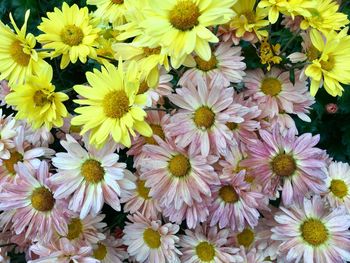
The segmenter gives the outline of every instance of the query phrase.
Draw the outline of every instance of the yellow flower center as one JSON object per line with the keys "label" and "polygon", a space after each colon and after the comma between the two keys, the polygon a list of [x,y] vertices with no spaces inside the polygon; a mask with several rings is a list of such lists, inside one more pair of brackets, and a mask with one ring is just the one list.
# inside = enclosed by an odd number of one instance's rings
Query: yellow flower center
{"label": "yellow flower center", "polygon": [[158,231],[156,231],[151,228],[148,228],[144,231],[143,236],[144,241],[148,247],[152,249],[156,249],[160,247],[161,245],[161,237]]}
{"label": "yellow flower center", "polygon": [[237,123],[232,122],[228,122],[227,124],[226,122],[226,125],[229,129],[233,131],[234,130],[235,130],[239,127]]}
{"label": "yellow flower center", "polygon": [[348,188],[346,184],[343,180],[334,179],[331,181],[330,190],[336,197],[340,198],[344,198],[348,193]]}
{"label": "yellow flower center", "polygon": [[328,237],[328,231],[324,224],[319,220],[317,219],[307,219],[300,227],[301,235],[306,242],[313,246],[317,246],[321,245],[327,241]]}
{"label": "yellow flower center", "polygon": [[84,177],[87,182],[92,183],[97,183],[103,180],[105,172],[100,162],[92,159],[88,159],[82,164],[81,169],[82,176]]}
{"label": "yellow flower center", "polygon": [[68,230],[67,239],[72,240],[73,240],[79,237],[83,232],[83,225],[80,219],[78,218],[73,218],[68,225]]}
{"label": "yellow flower center", "polygon": [[266,78],[262,81],[261,90],[264,94],[272,96],[276,96],[277,95],[281,92],[282,88],[281,82],[278,79],[274,78],[268,78],[270,77]]}
{"label": "yellow flower center", "polygon": [[100,243],[99,245],[98,243],[98,248],[93,251],[93,255],[96,259],[101,261],[105,258],[107,254],[107,250],[106,246]]}
{"label": "yellow flower center", "polygon": [[84,33],[83,32],[80,28],[75,25],[66,25],[62,30],[60,35],[63,43],[64,43],[70,46],[77,46],[81,44],[84,37]]}
{"label": "yellow flower center", "polygon": [[252,184],[254,182],[255,178],[255,177],[247,173],[244,178],[245,182]]}
{"label": "yellow flower center", "polygon": [[112,3],[115,4],[123,4],[124,2],[124,0],[112,0]]}
{"label": "yellow flower center", "polygon": [[255,23],[255,13],[252,11],[246,11],[248,12],[244,12],[243,14],[246,18],[249,24],[251,24]]}
{"label": "yellow flower center", "polygon": [[215,114],[210,108],[206,106],[202,106],[195,111],[194,116],[194,121],[198,128],[199,126],[199,128],[203,127],[207,129],[209,129],[214,124],[215,120]]}
{"label": "yellow flower center", "polygon": [[280,154],[273,158],[273,159],[271,163],[273,172],[279,176],[284,177],[288,177],[292,175],[296,170],[296,163],[294,159],[291,155],[285,154]]}
{"label": "yellow flower center", "polygon": [[246,248],[248,248],[254,241],[254,233],[251,229],[247,228],[246,227],[241,233],[237,234],[237,239],[238,243]]}
{"label": "yellow flower center", "polygon": [[198,25],[199,23],[198,19],[200,15],[200,12],[198,6],[191,0],[178,0],[176,4],[170,12],[169,15],[169,20],[173,27],[174,27],[179,30],[184,31],[190,30],[194,27]]}
{"label": "yellow flower center", "polygon": [[148,56],[160,54],[161,50],[161,47],[153,48],[143,47],[144,54],[148,57]]}
{"label": "yellow flower center", "polygon": [[[163,130],[161,126],[159,125],[154,124],[150,124],[150,126],[153,132],[153,135],[157,135],[158,136],[162,139],[164,140],[165,139],[165,135]],[[153,136],[149,137],[145,137],[145,140],[147,144],[157,145],[157,143],[153,137]]]}
{"label": "yellow flower center", "polygon": [[35,106],[39,107],[43,107],[46,104],[50,102],[50,100],[48,98],[47,93],[46,95],[43,91],[39,90],[35,92],[33,96],[33,100],[35,104]]}
{"label": "yellow flower center", "polygon": [[239,197],[235,190],[232,186],[226,185],[227,186],[223,186],[219,191],[219,195],[224,202],[227,203],[234,203],[238,201],[239,199]]}
{"label": "yellow flower center", "polygon": [[38,211],[42,212],[46,212],[51,210],[54,206],[55,200],[53,197],[53,195],[50,190],[43,186],[35,189],[34,190],[31,195],[31,201],[32,207]]}
{"label": "yellow flower center", "polygon": [[71,125],[69,129],[69,132],[72,133],[80,133],[81,131],[81,126],[79,126]]}
{"label": "yellow flower center", "polygon": [[217,62],[218,62],[214,54],[212,54],[211,58],[207,61],[206,61],[202,59],[198,56],[195,56],[194,58],[196,62],[197,66],[197,68],[201,70],[206,72],[215,69],[217,66]]}
{"label": "yellow flower center", "polygon": [[320,61],[320,65],[321,64],[323,70],[330,71],[332,71],[333,67],[334,69],[335,63],[335,59],[331,56],[330,56],[327,61],[322,61],[324,60]]}
{"label": "yellow flower center", "polygon": [[13,175],[14,174],[16,173],[14,166],[14,165],[18,163],[18,162],[23,160],[23,156],[19,153],[16,151],[17,152],[12,152],[10,153],[10,157],[9,159],[3,160],[3,162],[8,172]]}
{"label": "yellow flower center", "polygon": [[203,241],[198,244],[195,249],[196,251],[196,253],[199,259],[204,262],[209,262],[213,260],[215,256],[215,249],[213,245],[205,241]]}
{"label": "yellow flower center", "polygon": [[124,90],[119,90],[107,94],[104,98],[103,103],[103,109],[106,116],[110,118],[119,119],[125,115],[129,110],[129,100],[127,95]]}
{"label": "yellow flower center", "polygon": [[149,89],[149,87],[146,81],[144,81],[140,83],[139,89],[137,95],[143,94],[147,92]]}
{"label": "yellow flower center", "polygon": [[150,199],[151,197],[149,196],[150,188],[146,187],[145,186],[145,181],[143,180],[137,180],[136,184],[136,188],[137,192],[139,195],[141,197],[146,200]]}
{"label": "yellow flower center", "polygon": [[319,58],[320,52],[312,45],[311,45],[306,54],[309,61],[312,61]]}
{"label": "yellow flower center", "polygon": [[11,44],[9,52],[14,61],[18,64],[24,67],[28,66],[31,56],[28,54],[24,53],[21,41],[17,40]]}
{"label": "yellow flower center", "polygon": [[170,172],[173,176],[181,178],[187,175],[191,168],[190,162],[189,162],[188,158],[181,154],[180,154],[173,156],[169,162],[169,166],[168,167]]}

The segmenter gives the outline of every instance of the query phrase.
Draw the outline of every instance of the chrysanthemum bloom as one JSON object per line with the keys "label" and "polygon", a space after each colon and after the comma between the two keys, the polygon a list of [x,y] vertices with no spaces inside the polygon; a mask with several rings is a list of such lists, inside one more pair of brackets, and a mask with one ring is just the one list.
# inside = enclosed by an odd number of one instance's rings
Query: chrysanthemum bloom
{"label": "chrysanthemum bloom", "polygon": [[241,262],[242,258],[238,255],[239,249],[232,247],[227,244],[227,240],[230,233],[229,229],[218,230],[216,226],[210,228],[206,225],[198,225],[194,231],[187,229],[185,231],[185,235],[180,236],[181,251],[183,255],[181,257],[181,262],[216,263],[237,262]]}
{"label": "chrysanthemum bloom", "polygon": [[54,196],[54,188],[49,180],[50,175],[48,165],[44,160],[37,170],[30,169],[21,163],[18,163],[18,174],[20,178],[12,183],[5,184],[4,187],[5,190],[0,193],[0,210],[5,211],[15,209],[12,220],[14,229],[17,235],[25,231],[27,238],[42,240],[44,242],[49,241],[53,235],[55,231],[62,235],[67,230],[66,215],[67,210],[65,201],[57,200]]}
{"label": "chrysanthemum bloom", "polygon": [[247,65],[243,61],[244,57],[241,56],[241,47],[231,47],[231,43],[221,43],[216,47],[214,52],[212,52],[210,60],[206,61],[197,56],[194,57],[196,63],[196,67],[186,70],[179,80],[178,84],[187,87],[191,85],[194,86],[198,85],[197,79],[200,78],[204,81],[208,83],[212,82],[212,85],[217,86],[221,85],[225,87],[230,86],[230,83],[238,83],[242,81],[245,75],[244,71]]}
{"label": "chrysanthemum bloom", "polygon": [[200,0],[196,1],[190,0],[163,1],[159,0],[149,1],[149,8],[145,11],[147,15],[145,20],[141,25],[145,31],[152,39],[153,43],[157,43],[168,50],[171,60],[172,66],[177,69],[184,61],[188,55],[195,51],[198,56],[205,61],[209,61],[211,56],[211,51],[209,43],[218,43],[218,38],[207,28],[209,27],[227,23],[232,17],[234,13],[231,7],[236,1],[234,0],[212,0],[208,1]]}
{"label": "chrysanthemum bloom", "polygon": [[69,113],[68,113],[67,117],[63,119],[63,123],[62,127],[59,128],[55,135],[56,138],[61,140],[66,138],[66,134],[67,134],[71,135],[74,139],[80,143],[82,143],[82,136],[80,135],[81,129],[81,128],[82,127],[78,126],[71,125],[71,120],[74,116]]}
{"label": "chrysanthemum bloom", "polygon": [[11,105],[7,105],[5,101],[5,97],[11,92],[11,90],[8,84],[8,81],[4,80],[0,81],[0,105],[1,107],[6,106],[8,109],[10,106]]}
{"label": "chrysanthemum bloom", "polygon": [[6,26],[0,21],[0,32],[2,37],[0,41],[0,58],[2,63],[0,65],[0,78],[1,80],[5,79],[9,81],[10,86],[16,83],[23,83],[26,78],[38,72],[43,67],[49,66],[43,59],[43,54],[37,53],[34,48],[36,44],[35,36],[30,33],[26,34],[28,20],[30,13],[29,9],[24,16],[24,23],[21,29],[18,28],[10,13],[10,19],[15,31],[14,33],[8,26]]}
{"label": "chrysanthemum bloom", "polygon": [[115,210],[119,211],[121,210],[119,198],[123,189],[129,190],[135,188],[135,184],[126,178],[124,174],[129,172],[126,168],[126,163],[118,163],[119,156],[114,153],[116,145],[110,140],[103,149],[97,150],[87,143],[86,136],[84,141],[87,151],[72,137],[67,134],[66,136],[67,140],[62,140],[61,144],[68,153],[57,153],[52,160],[54,166],[58,168],[58,172],[50,178],[51,182],[57,186],[55,194],[55,198],[59,199],[66,198],[73,194],[69,202],[69,209],[76,212],[80,212],[80,218],[85,218],[88,214],[97,215],[101,210],[105,201],[108,204]]}
{"label": "chrysanthemum bloom", "polygon": [[265,255],[262,250],[258,250],[255,248],[252,249],[247,251],[244,247],[241,247],[240,254],[241,257],[242,255],[243,261],[241,262],[246,263],[273,263],[274,261],[267,257]]}
{"label": "chrysanthemum bloom", "polygon": [[51,82],[53,76],[52,67],[47,67],[42,69],[38,75],[39,76],[33,75],[29,76],[23,84],[13,86],[13,92],[7,95],[5,99],[8,104],[13,106],[19,112],[14,116],[18,119],[24,120],[31,125],[34,130],[45,126],[49,131],[54,126],[59,127],[63,125],[63,117],[67,117],[67,111],[63,103],[70,98],[67,95],[61,92],[55,92],[55,87]]}
{"label": "chrysanthemum bloom", "polygon": [[282,212],[275,215],[275,219],[278,225],[272,229],[273,234],[271,238],[283,242],[279,247],[279,253],[282,255],[285,262],[308,262],[312,263],[345,262],[350,260],[350,231],[348,230],[350,226],[350,215],[346,214],[344,207],[340,207],[331,212],[327,210],[324,203],[319,196],[314,196],[312,200],[305,199],[299,206],[294,205],[289,209],[281,207]]}
{"label": "chrysanthemum bloom", "polygon": [[1,107],[0,112],[0,159],[9,159],[10,157],[10,153],[9,149],[14,148],[13,138],[17,135],[15,124],[16,126],[16,122],[12,115],[9,116],[3,115],[3,111]]}
{"label": "chrysanthemum bloom", "polygon": [[167,125],[167,131],[169,135],[175,137],[175,143],[182,147],[190,146],[191,151],[200,148],[201,153],[205,158],[209,153],[225,155],[228,146],[236,144],[233,139],[233,135],[226,125],[228,122],[241,123],[245,120],[241,116],[244,111],[248,112],[249,109],[238,104],[233,103],[234,89],[230,87],[225,89],[222,85],[215,85],[207,84],[201,79],[197,79],[198,87],[180,88],[176,89],[176,94],[169,95],[169,100],[181,109],[171,117],[171,124]]}
{"label": "chrysanthemum bloom", "polygon": [[135,214],[132,216],[128,216],[128,218],[131,222],[126,225],[124,229],[123,243],[128,246],[127,250],[130,256],[134,256],[138,262],[155,262],[176,263],[180,262],[178,255],[182,253],[176,248],[179,238],[175,235],[179,230],[179,226],[175,224],[167,223],[163,225],[160,220],[154,220],[148,219],[139,214]]}
{"label": "chrysanthemum bloom", "polygon": [[125,21],[125,17],[124,15],[126,11],[126,8],[124,4],[124,0],[87,0],[87,5],[94,5],[98,8],[94,11],[94,16],[104,21],[112,23],[114,27],[115,26],[122,25]]}
{"label": "chrysanthemum bloom", "polygon": [[283,186],[282,195],[282,201],[287,206],[296,201],[300,201],[308,192],[319,193],[324,193],[326,190],[325,182],[326,176],[326,163],[323,157],[323,150],[314,147],[319,141],[319,135],[313,137],[310,133],[306,133],[298,137],[294,135],[294,131],[290,131],[285,135],[281,135],[277,126],[271,133],[261,129],[259,133],[261,140],[257,140],[247,146],[248,150],[248,158],[241,162],[242,165],[249,168],[256,178],[262,183],[265,193],[273,195],[279,186]]}
{"label": "chrysanthemum bloom", "polygon": [[293,18],[289,16],[283,15],[283,20],[281,21],[281,25],[282,25],[286,28],[290,30],[291,32],[296,33],[300,30],[300,23],[302,22],[303,18],[302,16],[297,16]]}
{"label": "chrysanthemum bloom", "polygon": [[20,121],[21,125],[25,127],[25,140],[32,144],[33,146],[38,147],[47,147],[54,142],[54,138],[50,131],[45,126],[34,130],[31,125],[24,121]]}
{"label": "chrysanthemum bloom", "polygon": [[62,69],[68,66],[69,62],[76,63],[78,59],[84,64],[87,60],[87,56],[94,58],[96,57],[96,52],[94,48],[98,34],[99,29],[91,24],[89,13],[88,7],[80,8],[75,4],[69,7],[67,3],[63,1],[62,10],[55,7],[53,12],[48,12],[47,14],[48,18],[42,18],[42,22],[37,28],[44,33],[37,37],[38,41],[43,44],[43,48],[53,49],[55,50],[50,53],[52,57],[56,57],[62,55],[60,66]]}
{"label": "chrysanthemum bloom", "polygon": [[326,184],[329,190],[326,195],[326,198],[333,209],[339,206],[344,206],[350,214],[350,168],[349,164],[340,162],[332,162],[328,168],[328,176],[326,180]]}
{"label": "chrysanthemum bloom", "polygon": [[84,97],[84,99],[75,100],[75,102],[84,106],[75,109],[76,113],[80,114],[72,119],[72,125],[82,125],[82,135],[91,129],[90,143],[100,147],[104,145],[109,137],[112,136],[115,142],[123,144],[127,147],[131,147],[130,133],[135,136],[134,129],[143,136],[150,137],[152,134],[152,129],[144,120],[146,113],[142,108],[147,103],[147,95],[138,93],[140,85],[138,77],[138,68],[136,62],[131,62],[125,72],[121,60],[117,68],[111,64],[106,64],[101,71],[94,69],[94,73],[90,72],[86,73],[87,80],[92,87],[81,85],[74,86],[75,91],[80,95]]}
{"label": "chrysanthemum bloom", "polygon": [[93,246],[93,257],[97,259],[102,263],[121,263],[128,258],[128,254],[126,251],[121,239],[117,239],[110,235],[105,239],[105,240],[101,241]]}

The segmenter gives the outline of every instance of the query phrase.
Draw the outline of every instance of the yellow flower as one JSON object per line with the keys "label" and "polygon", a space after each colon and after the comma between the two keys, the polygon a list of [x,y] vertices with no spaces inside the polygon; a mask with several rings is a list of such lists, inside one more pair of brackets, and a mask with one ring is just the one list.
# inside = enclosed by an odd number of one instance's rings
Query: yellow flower
{"label": "yellow flower", "polygon": [[259,56],[263,65],[268,64],[267,70],[270,71],[271,67],[271,64],[279,64],[282,60],[283,59],[279,56],[280,52],[280,44],[272,45],[271,46],[268,42],[267,38],[263,38],[261,42],[260,52]]}
{"label": "yellow flower", "polygon": [[111,23],[115,26],[121,25],[125,23],[125,16],[126,8],[124,2],[124,0],[87,0],[87,4],[89,5],[93,5],[97,6],[97,8],[93,15],[103,20]]}
{"label": "yellow flower", "polygon": [[34,48],[36,44],[35,37],[30,33],[26,35],[27,24],[30,13],[29,9],[25,15],[24,23],[21,29],[18,28],[10,13],[10,19],[15,31],[14,33],[8,26],[5,26],[0,20],[0,74],[1,72],[0,79],[5,79],[9,81],[9,85],[11,86],[16,83],[23,83],[26,79],[28,77],[36,73],[41,69],[49,65],[43,60],[43,53],[37,53]]}
{"label": "yellow flower", "polygon": [[91,87],[80,85],[74,86],[74,90],[79,94],[85,98],[74,101],[84,106],[75,109],[76,113],[80,114],[72,119],[72,125],[83,125],[82,134],[91,131],[90,136],[90,143],[98,147],[102,147],[109,137],[112,136],[115,142],[120,143],[128,147],[131,145],[130,134],[135,135],[134,129],[143,136],[150,137],[152,134],[152,129],[144,120],[147,113],[142,109],[147,101],[147,95],[142,94],[138,96],[139,85],[139,70],[135,61],[131,62],[125,73],[122,62],[120,60],[118,69],[109,63],[103,66],[101,71],[94,69],[94,73],[90,72],[86,73],[87,79]]}
{"label": "yellow flower", "polygon": [[44,48],[55,49],[52,53],[52,57],[56,57],[62,54],[61,65],[62,69],[68,66],[69,62],[76,63],[78,59],[84,64],[87,60],[87,56],[94,58],[96,57],[96,52],[94,48],[98,35],[99,29],[92,26],[87,7],[79,9],[79,7],[75,4],[70,7],[64,2],[62,7],[62,11],[57,8],[52,12],[47,13],[48,18],[43,18],[41,23],[38,27],[44,34],[39,35],[37,38],[40,43],[42,43]]}
{"label": "yellow flower", "polygon": [[51,84],[52,76],[52,67],[44,67],[41,72],[39,72],[38,76],[32,75],[27,78],[25,83],[14,86],[12,92],[5,97],[6,103],[10,105],[15,106],[15,110],[17,110],[16,119],[24,119],[31,124],[34,129],[38,129],[45,125],[46,128],[51,129],[53,125],[60,128],[63,124],[63,117],[67,117],[67,110],[62,102],[68,100],[68,96],[61,92],[55,92],[55,86]]}
{"label": "yellow flower", "polygon": [[329,94],[333,96],[341,96],[342,94],[343,88],[340,83],[346,84],[350,84],[350,36],[347,35],[348,28],[345,28],[338,33],[333,30],[323,37],[320,32],[314,29],[311,30],[310,34],[312,45],[318,50],[318,55],[306,69],[305,74],[311,78],[311,85],[310,92],[314,97],[322,83]]}
{"label": "yellow flower", "polygon": [[284,11],[287,4],[287,0],[261,0],[258,5],[259,8],[267,8],[268,10],[268,18],[271,24],[273,24],[277,22],[279,15],[279,11],[280,13],[283,9]]}

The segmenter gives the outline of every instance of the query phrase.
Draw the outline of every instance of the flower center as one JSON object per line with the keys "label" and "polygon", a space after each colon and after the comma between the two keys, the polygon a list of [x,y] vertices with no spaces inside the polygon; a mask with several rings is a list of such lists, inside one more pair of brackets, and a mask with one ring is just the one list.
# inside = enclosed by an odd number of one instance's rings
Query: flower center
{"label": "flower center", "polygon": [[72,240],[73,240],[79,237],[83,232],[83,225],[80,219],[78,218],[73,218],[68,225],[68,230],[67,239]]}
{"label": "flower center", "polygon": [[69,133],[80,133],[81,131],[81,126],[79,126],[71,125],[69,129]]}
{"label": "flower center", "polygon": [[40,107],[41,107],[50,102],[48,98],[47,93],[46,95],[43,91],[39,90],[34,93],[33,100],[35,104],[35,106]]}
{"label": "flower center", "polygon": [[254,241],[254,233],[251,229],[247,228],[240,232],[242,233],[237,234],[237,239],[238,243],[246,248],[248,248]]}
{"label": "flower center", "polygon": [[226,123],[226,125],[231,131],[232,129],[232,131],[237,129],[238,128],[238,124],[233,122],[230,122]]}
{"label": "flower center", "polygon": [[[157,135],[158,136],[162,139],[165,140],[165,135],[163,130],[161,126],[159,125],[154,124],[150,124],[150,126],[153,132],[153,135]],[[157,143],[153,137],[153,136],[149,137],[145,137],[145,140],[147,144],[157,145]]]}
{"label": "flower center", "polygon": [[46,212],[51,210],[54,206],[55,200],[53,197],[53,195],[50,190],[43,186],[35,189],[34,190],[31,195],[31,201],[32,207],[38,211],[42,212]]}
{"label": "flower center", "polygon": [[112,3],[117,4],[123,4],[124,2],[124,0],[112,0]]}
{"label": "flower center", "polygon": [[184,31],[191,30],[191,29],[199,24],[198,17],[199,19],[200,14],[198,6],[191,0],[178,0],[177,3],[170,12],[169,15],[169,20],[173,27],[174,27],[179,30]]}
{"label": "flower center", "polygon": [[201,70],[206,72],[215,69],[217,66],[217,62],[218,62],[215,56],[212,54],[211,58],[207,61],[206,61],[202,59],[198,56],[195,56],[194,58],[196,62],[197,66],[197,68]]}
{"label": "flower center", "polygon": [[152,249],[156,249],[160,247],[161,243],[161,237],[158,231],[156,231],[151,228],[148,228],[144,231],[143,236],[144,241],[148,246],[148,247]]}
{"label": "flower center", "polygon": [[319,220],[317,219],[308,219],[302,224],[300,228],[301,234],[304,240],[308,243],[314,246],[318,246],[324,243],[328,238],[328,231],[324,224]]}
{"label": "flower center", "polygon": [[213,245],[205,241],[204,242],[200,242],[196,247],[195,249],[198,257],[201,261],[208,262],[213,260],[215,256],[215,250]]}
{"label": "flower center", "polygon": [[136,189],[140,197],[141,197],[146,200],[150,199],[151,197],[149,196],[150,188],[146,187],[145,186],[145,181],[143,180],[137,180],[136,185]]}
{"label": "flower center", "polygon": [[335,61],[333,57],[331,56],[330,56],[327,61],[322,61],[324,60],[320,61],[320,65],[321,64],[323,70],[330,71],[334,68],[335,64]]}
{"label": "flower center", "polygon": [[246,18],[249,24],[251,24],[255,23],[255,13],[252,11],[246,11],[248,12],[244,12],[243,14]]}
{"label": "flower center", "polygon": [[194,121],[198,128],[199,126],[199,128],[203,127],[207,129],[209,129],[214,124],[215,120],[215,115],[213,111],[208,107],[206,106],[202,106],[195,111],[194,116]]}
{"label": "flower center", "polygon": [[90,183],[97,183],[103,180],[105,172],[100,162],[92,159],[88,159],[82,164],[81,168],[81,172],[86,181]]}
{"label": "flower center", "polygon": [[309,61],[312,61],[318,58],[319,58],[320,52],[312,45],[311,45],[306,54]]}
{"label": "flower center", "polygon": [[14,165],[18,163],[19,161],[23,161],[23,156],[19,153],[17,151],[15,152],[11,152],[10,154],[10,158],[5,160],[3,160],[3,162],[8,172],[13,175],[14,174],[16,173]]}
{"label": "flower center", "polygon": [[226,185],[227,186],[223,186],[219,191],[219,195],[224,202],[227,203],[234,203],[238,201],[239,199],[239,197],[235,190],[232,186]]}
{"label": "flower center", "polygon": [[148,56],[146,57],[153,55],[160,54],[161,51],[161,47],[153,48],[143,47],[143,49],[145,56]]}
{"label": "flower center", "polygon": [[146,81],[144,81],[140,83],[139,89],[137,95],[143,94],[147,92],[148,91],[150,87],[148,85]]}
{"label": "flower center", "polygon": [[188,159],[188,158],[181,154],[180,154],[173,156],[169,162],[169,167],[168,165],[171,174],[176,177],[183,177],[187,175],[191,167],[190,163]]}
{"label": "flower center", "polygon": [[103,103],[103,109],[106,116],[110,118],[119,119],[126,114],[129,110],[129,100],[124,90],[119,90],[107,94],[104,98]]}
{"label": "flower center", "polygon": [[287,177],[292,176],[296,169],[296,164],[294,159],[291,155],[285,154],[280,154],[273,158],[272,163],[272,168],[273,172],[282,177]]}
{"label": "flower center", "polygon": [[348,192],[348,188],[346,184],[343,180],[339,180],[335,179],[331,181],[330,190],[336,197],[341,198],[345,197],[346,196]]}
{"label": "flower center", "polygon": [[66,25],[62,30],[60,35],[63,43],[64,43],[70,46],[77,46],[82,43],[83,37],[84,39],[84,34],[82,30],[78,27],[74,25]]}
{"label": "flower center", "polygon": [[98,260],[102,260],[106,257],[107,253],[107,249],[106,246],[100,243],[99,245],[98,243],[98,248],[93,251],[93,256]]}
{"label": "flower center", "polygon": [[274,78],[265,78],[262,83],[261,88],[261,90],[264,94],[272,96],[276,96],[277,95],[281,92],[282,88],[281,82],[278,79]]}
{"label": "flower center", "polygon": [[255,179],[256,178],[248,173],[247,172],[244,178],[244,181],[250,184],[252,184],[254,181]]}
{"label": "flower center", "polygon": [[11,44],[9,53],[10,53],[11,56],[16,63],[24,67],[28,66],[31,56],[28,54],[24,53],[23,48],[21,44],[22,44],[18,39]]}

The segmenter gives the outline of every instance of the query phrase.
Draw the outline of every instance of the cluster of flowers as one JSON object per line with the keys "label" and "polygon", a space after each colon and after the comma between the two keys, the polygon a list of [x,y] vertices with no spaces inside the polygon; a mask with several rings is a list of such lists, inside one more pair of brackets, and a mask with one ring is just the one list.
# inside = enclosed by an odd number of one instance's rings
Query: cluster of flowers
{"label": "cluster of flowers", "polygon": [[[43,33],[37,37],[26,32],[29,12],[25,16],[24,25],[19,29],[10,15],[13,29],[0,22],[0,74],[1,81],[0,96],[2,109],[0,115],[0,246],[1,262],[9,262],[8,252],[25,252],[28,262],[86,262],[118,263],[127,260],[131,262],[243,262],[252,263],[275,262],[350,262],[350,165],[334,161],[324,151],[316,147],[320,138],[309,133],[299,135],[293,118],[310,121],[308,114],[318,89],[323,86],[330,95],[339,96],[343,91],[342,84],[350,84],[350,38],[347,34],[349,21],[336,2],[331,0],[94,0],[86,0],[97,9],[90,13],[87,7],[69,6],[65,3],[47,14],[38,27]],[[86,73],[87,82],[59,93],[52,83],[53,69],[45,59],[60,57],[62,69],[79,60],[84,64],[89,59],[100,63],[100,67]],[[271,25],[278,22],[303,40],[300,52],[286,53],[294,37],[283,47],[271,44]],[[106,215],[101,212],[104,204],[128,214],[125,228],[113,230],[104,221]],[[241,43],[255,47],[260,61],[259,68],[247,69]],[[119,156],[133,158],[133,168],[119,161]],[[66,108],[72,99],[78,106],[69,114]],[[43,48],[36,48],[38,40]]]}

